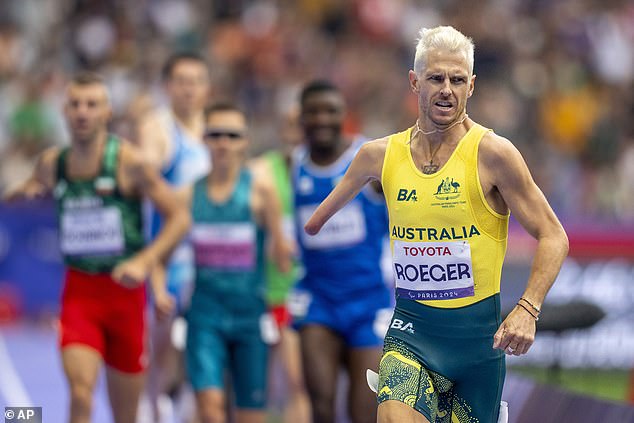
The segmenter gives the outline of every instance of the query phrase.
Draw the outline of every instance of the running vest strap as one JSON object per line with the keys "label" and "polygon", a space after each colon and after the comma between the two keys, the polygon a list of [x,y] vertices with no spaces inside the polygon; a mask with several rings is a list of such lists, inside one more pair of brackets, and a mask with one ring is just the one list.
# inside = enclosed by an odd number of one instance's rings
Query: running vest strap
{"label": "running vest strap", "polygon": [[[283,228],[284,236],[291,241],[295,239],[295,235],[293,217],[293,203],[290,174],[288,165],[285,157],[281,152],[275,151],[269,151],[264,157],[271,171],[276,194],[280,203],[283,214]],[[297,265],[289,272],[283,273],[279,271],[275,263],[268,259],[266,265],[267,287],[267,303],[273,305],[284,304],[290,289],[296,281],[297,273]]]}
{"label": "running vest strap", "polygon": [[247,319],[257,319],[264,310],[264,301],[265,287],[263,271],[263,232],[254,220],[251,207],[252,179],[250,172],[244,169],[240,173],[233,192],[229,198],[222,203],[218,203],[209,198],[208,193],[207,178],[200,179],[194,186],[192,209],[193,225],[191,238],[194,246],[196,267],[195,288],[188,317],[196,321],[206,321],[222,319],[229,315]]}
{"label": "running vest strap", "polygon": [[494,211],[487,203],[482,191],[477,167],[479,142],[489,130],[476,124],[463,137],[445,165],[434,174],[424,174],[416,167],[411,154],[409,141],[412,129],[389,136],[381,178],[389,213],[389,227],[394,269],[398,297],[413,299],[435,307],[454,308],[472,304],[499,292],[502,265],[506,251],[509,215],[502,215]]}
{"label": "running vest strap", "polygon": [[113,135],[109,135],[104,148],[102,163],[99,173],[95,178],[75,180],[69,179],[67,175],[69,148],[62,150],[57,161],[57,183],[54,190],[57,206],[61,249],[66,265],[90,273],[110,272],[118,263],[139,251],[144,246],[142,228],[142,210],[140,198],[124,197],[118,188],[116,177],[120,140]]}

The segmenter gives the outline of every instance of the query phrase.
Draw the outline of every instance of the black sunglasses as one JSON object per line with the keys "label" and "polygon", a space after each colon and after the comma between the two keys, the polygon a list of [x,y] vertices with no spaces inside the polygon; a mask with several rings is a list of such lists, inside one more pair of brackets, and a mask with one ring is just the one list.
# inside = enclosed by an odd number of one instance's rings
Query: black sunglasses
{"label": "black sunglasses", "polygon": [[216,129],[207,129],[204,134],[204,138],[212,140],[217,140],[221,138],[225,137],[231,140],[239,140],[244,138],[244,133],[239,131],[224,130]]}

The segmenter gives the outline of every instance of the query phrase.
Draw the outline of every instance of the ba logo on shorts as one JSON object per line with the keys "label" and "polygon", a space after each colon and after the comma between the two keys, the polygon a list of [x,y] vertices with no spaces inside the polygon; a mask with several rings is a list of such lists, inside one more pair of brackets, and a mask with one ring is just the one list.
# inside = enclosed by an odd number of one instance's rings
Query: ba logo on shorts
{"label": "ba logo on shorts", "polygon": [[410,191],[406,189],[400,189],[397,196],[397,201],[411,201],[416,202],[417,200],[417,194],[415,189],[414,189]]}
{"label": "ba logo on shorts", "polygon": [[394,319],[390,327],[390,328],[397,329],[401,331],[405,331],[409,333],[414,334],[415,332],[413,323],[409,322],[405,322],[399,319]]}

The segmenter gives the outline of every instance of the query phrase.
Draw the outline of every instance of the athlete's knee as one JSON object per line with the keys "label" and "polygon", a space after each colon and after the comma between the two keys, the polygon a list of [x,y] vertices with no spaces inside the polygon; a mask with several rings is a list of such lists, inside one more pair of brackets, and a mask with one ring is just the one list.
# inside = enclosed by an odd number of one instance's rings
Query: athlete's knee
{"label": "athlete's knee", "polygon": [[113,407],[112,411],[114,423],[135,423],[137,419],[137,412],[138,404],[134,403],[128,405],[124,407],[118,406],[120,407]]}
{"label": "athlete's knee", "polygon": [[361,410],[357,412],[351,411],[350,414],[351,421],[354,423],[373,423],[377,422],[376,413],[371,412],[370,408],[365,410]]}
{"label": "athlete's knee", "polygon": [[224,404],[217,401],[211,400],[206,400],[200,401],[199,399],[198,404],[198,409],[200,417],[201,423],[225,423],[227,418],[225,409]]}
{"label": "athlete's knee", "polygon": [[307,393],[306,385],[301,372],[294,373],[288,372],[287,375],[286,382],[288,391],[292,394],[299,394],[306,395]]}
{"label": "athlete's knee", "polygon": [[335,421],[335,403],[333,398],[321,397],[323,398],[312,398],[311,402],[312,406],[313,416],[314,423],[331,423]]}
{"label": "athlete's knee", "polygon": [[71,410],[73,415],[83,415],[90,414],[92,409],[93,395],[93,388],[88,384],[75,382],[71,384],[70,391],[70,396]]}
{"label": "athlete's knee", "polygon": [[429,422],[424,415],[408,405],[396,400],[388,400],[390,401],[385,401],[379,404],[377,410],[377,423],[400,423],[404,421],[419,423],[429,423]]}
{"label": "athlete's knee", "polygon": [[202,408],[199,409],[200,419],[201,423],[226,423],[226,414],[224,410],[220,410],[214,409],[214,410]]}
{"label": "athlete's knee", "polygon": [[[377,400],[375,395],[367,386],[357,386],[350,391],[349,406],[349,413],[353,423],[376,423],[376,418]],[[360,390],[359,388],[364,388]]]}
{"label": "athlete's knee", "polygon": [[375,402],[374,403],[364,404],[364,406],[358,404],[351,406],[349,412],[352,423],[374,423],[377,421],[377,417],[376,410],[377,406]]}

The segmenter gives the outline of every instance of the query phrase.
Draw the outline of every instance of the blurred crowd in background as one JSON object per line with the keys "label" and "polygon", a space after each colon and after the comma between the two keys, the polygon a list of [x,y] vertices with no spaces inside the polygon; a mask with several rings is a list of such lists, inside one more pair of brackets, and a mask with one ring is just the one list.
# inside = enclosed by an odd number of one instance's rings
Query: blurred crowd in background
{"label": "blurred crowd in background", "polygon": [[115,113],[112,130],[134,141],[137,120],[162,102],[160,65],[174,51],[196,51],[205,55],[211,66],[215,98],[234,98],[249,114],[254,154],[277,145],[284,117],[296,105],[298,92],[303,83],[317,77],[330,78],[343,89],[350,107],[345,130],[376,138],[412,126],[416,116],[416,101],[408,86],[407,72],[412,66],[415,42],[420,26],[452,25],[475,40],[476,90],[467,107],[471,117],[513,141],[524,155],[538,183],[564,223],[634,223],[634,7],[634,2],[625,0],[486,0],[477,2],[394,0],[24,0],[0,1],[0,192],[25,178],[39,152],[46,146],[68,142],[61,113],[63,90],[68,77],[81,68],[102,72],[110,86]]}

